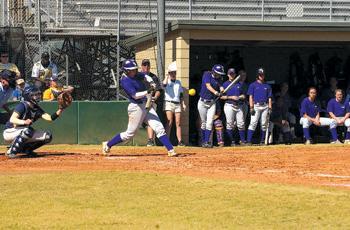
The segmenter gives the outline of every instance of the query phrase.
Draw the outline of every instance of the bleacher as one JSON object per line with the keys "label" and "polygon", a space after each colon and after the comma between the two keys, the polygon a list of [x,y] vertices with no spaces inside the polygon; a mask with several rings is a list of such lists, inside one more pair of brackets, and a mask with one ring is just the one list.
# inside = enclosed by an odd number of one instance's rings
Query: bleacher
{"label": "bleacher", "polygon": [[[234,1],[216,0],[215,2],[208,0],[194,0],[191,7],[192,11],[191,16],[192,20],[215,20],[238,21],[292,21],[315,22],[348,22],[350,19],[350,1],[340,0],[333,0],[331,5],[330,0],[296,0],[292,1],[288,0],[284,1],[280,0],[256,0]],[[70,28],[83,28],[91,30],[98,29],[105,29],[113,31],[117,30],[118,18],[118,1],[114,0],[65,0],[64,14],[63,19],[63,27]],[[157,0],[146,1],[140,0],[128,0],[122,1],[121,10],[121,34],[125,36],[131,36],[152,30],[151,29],[151,18],[153,30],[156,26],[157,12]],[[189,6],[188,0],[166,0],[166,21],[169,22],[178,19],[186,20],[190,19]]]}

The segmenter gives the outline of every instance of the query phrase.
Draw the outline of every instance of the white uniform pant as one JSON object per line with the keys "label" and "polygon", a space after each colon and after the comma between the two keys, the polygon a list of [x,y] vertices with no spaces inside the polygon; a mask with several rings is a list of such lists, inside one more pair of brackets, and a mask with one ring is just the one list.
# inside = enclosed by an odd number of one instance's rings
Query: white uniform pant
{"label": "white uniform pant", "polygon": [[201,100],[199,100],[198,103],[198,111],[200,116],[201,122],[201,129],[204,130],[212,130],[213,123],[213,119],[215,115],[216,111],[216,106],[215,102],[212,106],[210,102],[205,102]]}
{"label": "white uniform pant", "polygon": [[144,121],[148,123],[149,126],[153,129],[155,133],[158,138],[164,135],[165,135],[165,130],[163,125],[160,121],[158,116],[154,108],[152,106],[148,111],[145,107],[145,103],[142,104],[130,103],[128,107],[128,118],[129,116],[128,126],[126,131],[121,133],[120,135],[122,140],[125,141],[130,139],[135,135],[137,131]]}
{"label": "white uniform pant", "polygon": [[[4,140],[6,143],[10,143],[16,139],[16,137],[20,135],[23,130],[27,128],[28,127],[17,127],[15,128],[9,128],[4,130],[3,135]],[[33,136],[26,141],[26,143],[41,141],[45,141],[46,140],[47,132],[40,130],[35,130]]]}
{"label": "white uniform pant", "polygon": [[250,130],[255,130],[260,119],[261,129],[262,131],[266,131],[267,127],[267,121],[268,111],[269,109],[267,104],[265,105],[254,105],[255,114],[253,117],[251,114],[251,119],[250,124],[248,128]]}
{"label": "white uniform pant", "polygon": [[[330,119],[333,121],[330,126],[331,130],[332,128],[336,128],[338,126],[343,126],[347,127],[347,132],[350,132],[350,118],[346,119],[343,125],[338,125],[336,121],[334,119]],[[338,119],[342,119],[344,117],[337,117]]]}
{"label": "white uniform pant", "polygon": [[245,128],[244,117],[244,113],[243,106],[241,105],[235,105],[227,103],[225,103],[224,107],[224,111],[226,118],[226,128],[231,130],[235,128],[236,124],[238,128],[240,130],[244,130]]}
{"label": "white uniform pant", "polygon": [[[330,118],[326,118],[322,117],[321,116],[320,121],[321,126],[329,126],[330,128],[332,127],[336,127],[336,123],[335,120],[334,120]],[[306,118],[302,117],[300,120],[300,126],[301,124],[303,128],[309,128],[313,123]]]}

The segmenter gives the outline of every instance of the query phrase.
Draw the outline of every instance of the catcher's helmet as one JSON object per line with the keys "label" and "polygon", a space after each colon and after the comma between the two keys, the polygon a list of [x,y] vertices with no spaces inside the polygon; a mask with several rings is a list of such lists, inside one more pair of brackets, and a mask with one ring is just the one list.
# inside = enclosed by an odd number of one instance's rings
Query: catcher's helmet
{"label": "catcher's helmet", "polygon": [[123,63],[123,70],[133,70],[138,69],[138,66],[135,60],[133,59],[126,59]]}
{"label": "catcher's helmet", "polygon": [[225,75],[224,67],[223,66],[219,64],[215,64],[212,69],[212,71],[216,73],[221,75]]}
{"label": "catcher's helmet", "polygon": [[37,104],[41,99],[41,91],[35,86],[31,85],[26,87],[25,87],[23,91],[23,96],[24,100],[30,102],[34,104]]}

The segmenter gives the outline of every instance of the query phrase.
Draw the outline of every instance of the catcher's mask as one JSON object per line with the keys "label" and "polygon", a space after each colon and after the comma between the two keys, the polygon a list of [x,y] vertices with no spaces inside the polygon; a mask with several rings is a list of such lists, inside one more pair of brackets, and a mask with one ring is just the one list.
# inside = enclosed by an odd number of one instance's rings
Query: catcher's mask
{"label": "catcher's mask", "polygon": [[24,100],[30,102],[34,104],[38,104],[41,100],[42,95],[40,90],[35,86],[26,86],[23,92],[23,96]]}

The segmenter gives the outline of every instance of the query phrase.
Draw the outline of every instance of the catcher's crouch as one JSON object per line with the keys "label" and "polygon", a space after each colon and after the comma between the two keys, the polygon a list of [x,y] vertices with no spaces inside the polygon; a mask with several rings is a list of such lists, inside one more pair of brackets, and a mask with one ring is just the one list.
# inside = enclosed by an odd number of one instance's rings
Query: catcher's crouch
{"label": "catcher's crouch", "polygon": [[52,141],[52,136],[50,132],[46,131],[39,130],[35,130],[31,126],[34,122],[40,118],[49,121],[53,121],[57,119],[62,113],[64,108],[60,107],[56,112],[51,115],[45,113],[38,103],[41,99],[41,92],[37,87],[33,86],[29,86],[24,89],[23,95],[24,101],[17,105],[14,110],[9,121],[7,123],[4,130],[3,135],[5,141],[12,144],[11,145],[6,154],[10,158],[15,158],[17,153],[24,153],[33,156],[37,155],[32,151]]}

